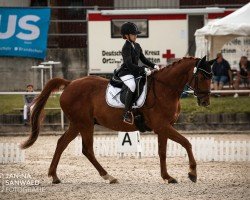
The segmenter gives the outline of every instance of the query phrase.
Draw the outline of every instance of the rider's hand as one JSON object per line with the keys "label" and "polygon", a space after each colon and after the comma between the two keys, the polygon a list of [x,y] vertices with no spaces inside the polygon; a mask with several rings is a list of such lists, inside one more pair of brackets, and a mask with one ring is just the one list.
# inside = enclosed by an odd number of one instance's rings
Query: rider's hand
{"label": "rider's hand", "polygon": [[160,66],[156,65],[154,65],[154,70],[155,68],[158,72],[160,70]]}
{"label": "rider's hand", "polygon": [[145,72],[146,76],[152,75],[150,74],[152,73],[150,69],[146,68],[145,67]]}

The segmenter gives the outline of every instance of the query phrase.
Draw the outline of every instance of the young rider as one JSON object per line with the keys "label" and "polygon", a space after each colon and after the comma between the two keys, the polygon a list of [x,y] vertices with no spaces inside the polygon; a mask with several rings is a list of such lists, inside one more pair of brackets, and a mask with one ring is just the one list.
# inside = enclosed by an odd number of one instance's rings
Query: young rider
{"label": "young rider", "polygon": [[[123,116],[124,120],[124,122],[131,124],[133,123],[132,115],[131,111],[132,107],[132,98],[136,88],[135,79],[136,78],[141,75],[146,74],[148,77],[151,73],[151,69],[150,71],[149,67],[159,70],[160,68],[159,66],[149,61],[143,54],[141,46],[137,43],[135,42],[137,38],[137,35],[141,33],[135,24],[130,22],[125,22],[121,27],[121,33],[122,37],[126,40],[124,45],[122,49],[123,65],[122,63],[121,68],[119,71],[118,75],[120,78],[129,89],[128,90],[125,97],[125,112]],[[146,66],[141,67],[139,66],[138,65],[139,58]]]}

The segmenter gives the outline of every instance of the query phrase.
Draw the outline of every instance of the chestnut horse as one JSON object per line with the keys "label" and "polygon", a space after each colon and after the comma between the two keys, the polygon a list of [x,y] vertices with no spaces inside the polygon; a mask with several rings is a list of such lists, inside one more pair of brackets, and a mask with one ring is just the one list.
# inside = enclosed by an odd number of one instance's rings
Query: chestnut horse
{"label": "chestnut horse", "polygon": [[[117,179],[110,175],[106,171],[97,160],[94,154],[93,147],[93,137],[94,125],[97,124],[116,131],[133,131],[137,130],[135,126],[124,123],[122,117],[123,109],[114,108],[107,105],[105,98],[105,93],[109,80],[96,76],[88,76],[83,78],[71,81],[60,78],[54,78],[48,82],[43,90],[35,101],[31,119],[32,132],[29,137],[21,146],[23,148],[28,148],[35,142],[38,137],[40,126],[40,117],[48,98],[52,92],[64,87],[64,90],[60,98],[60,105],[66,116],[70,122],[68,130],[59,138],[57,145],[49,170],[48,174],[53,179],[52,183],[61,183],[57,175],[57,166],[61,155],[71,141],[80,133],[82,137],[82,152],[95,167],[104,180],[109,180],[110,183],[118,183]],[[187,176],[195,183],[197,179],[196,162],[194,158],[190,142],[173,128],[173,125],[176,121],[180,112],[180,96],[186,84],[193,89],[198,99],[199,106],[209,106],[211,75],[211,63],[205,57],[201,59],[195,58],[184,58],[168,66],[153,74],[149,78],[151,82],[146,101],[144,106],[138,110],[144,115],[146,125],[154,131],[158,136],[158,151],[160,159],[161,178],[169,183],[178,183],[175,179],[168,174],[166,163],[166,152],[167,140],[170,139],[180,144],[186,149],[189,160],[189,166],[190,170]]]}

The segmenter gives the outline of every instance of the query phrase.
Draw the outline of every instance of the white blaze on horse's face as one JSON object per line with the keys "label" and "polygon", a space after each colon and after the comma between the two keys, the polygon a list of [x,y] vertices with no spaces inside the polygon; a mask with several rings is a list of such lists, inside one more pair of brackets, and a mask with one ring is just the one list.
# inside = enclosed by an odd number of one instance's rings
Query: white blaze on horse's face
{"label": "white blaze on horse's face", "polygon": [[206,77],[201,73],[196,74],[198,75],[198,90],[197,101],[199,106],[208,107],[206,106],[210,105],[210,91],[211,79],[204,78]]}

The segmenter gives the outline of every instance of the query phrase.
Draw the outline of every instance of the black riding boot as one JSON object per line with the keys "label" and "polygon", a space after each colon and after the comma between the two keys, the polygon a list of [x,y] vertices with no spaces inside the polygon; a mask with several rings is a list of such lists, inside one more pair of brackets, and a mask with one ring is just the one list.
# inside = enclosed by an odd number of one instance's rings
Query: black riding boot
{"label": "black riding boot", "polygon": [[133,124],[134,121],[132,112],[131,111],[132,107],[132,103],[133,93],[130,89],[128,89],[125,97],[125,112],[123,116],[124,123],[125,122],[131,124]]}

